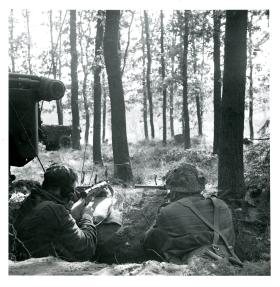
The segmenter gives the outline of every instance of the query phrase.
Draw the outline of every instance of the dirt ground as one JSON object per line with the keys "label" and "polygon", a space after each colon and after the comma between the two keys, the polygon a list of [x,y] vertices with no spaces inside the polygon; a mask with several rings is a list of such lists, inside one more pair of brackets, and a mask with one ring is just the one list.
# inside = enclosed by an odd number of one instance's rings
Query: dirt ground
{"label": "dirt ground", "polygon": [[[122,214],[122,225],[112,237],[110,244],[100,262],[68,262],[51,257],[37,259],[32,258],[22,262],[9,261],[9,275],[126,275],[169,275],[182,276],[205,275],[270,275],[270,256],[265,249],[266,256],[262,256],[255,260],[251,257],[243,258],[244,264],[243,268],[229,264],[223,261],[215,261],[204,258],[196,258],[188,265],[179,265],[151,260],[144,251],[142,246],[144,233],[153,223],[159,206],[165,201],[166,191],[153,189],[136,189],[131,186],[126,188],[120,184],[113,184],[114,190],[114,208]],[[137,147],[137,151],[133,155],[134,175],[137,183],[147,183],[154,184],[154,174],[158,175],[158,180],[173,166],[182,160],[195,163],[206,172],[208,183],[207,190],[215,189],[217,181],[216,175],[217,165],[217,159],[208,153],[192,150],[188,152],[170,148],[161,148],[151,147],[146,149]],[[47,152],[41,149],[41,158],[44,163],[59,162],[66,162],[76,170],[80,171],[81,161],[83,155],[82,151],[67,151]],[[17,179],[31,179],[41,182],[44,175],[35,159],[23,168],[15,168],[11,171],[16,175]],[[264,241],[262,236],[242,245],[247,249],[254,250],[260,254],[264,245],[258,246]],[[84,166],[89,170],[88,177],[92,177],[91,166],[91,158],[89,154]],[[99,174],[99,179],[103,176],[104,168],[98,169],[94,167],[94,174]],[[255,233],[249,234],[246,238],[242,235],[246,234],[242,230],[241,235],[248,241],[250,235],[250,239],[255,238]],[[24,195],[17,193],[14,201],[23,199]],[[108,158],[106,165],[112,170],[110,163],[112,158]],[[10,205],[10,215],[13,213]]]}
{"label": "dirt ground", "polygon": [[141,264],[134,263],[124,264],[113,264],[111,265],[98,263],[86,262],[79,263],[77,262],[71,263],[52,257],[45,257],[47,258],[34,259],[30,259],[23,262],[14,263],[10,261],[9,268],[9,274],[12,275],[154,275],[158,274],[163,275],[191,275],[191,272],[187,266],[181,266],[174,264],[162,263],[155,261],[148,261]]}

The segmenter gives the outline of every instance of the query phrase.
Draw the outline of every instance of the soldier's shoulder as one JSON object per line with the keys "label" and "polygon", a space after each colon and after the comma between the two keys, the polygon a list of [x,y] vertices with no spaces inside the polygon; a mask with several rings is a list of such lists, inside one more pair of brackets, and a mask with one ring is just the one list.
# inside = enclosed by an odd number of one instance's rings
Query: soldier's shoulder
{"label": "soldier's shoulder", "polygon": [[68,216],[69,213],[64,205],[60,204],[50,200],[46,200],[38,204],[37,208],[38,209],[36,210],[44,215],[50,216],[54,215],[58,217],[67,216]]}

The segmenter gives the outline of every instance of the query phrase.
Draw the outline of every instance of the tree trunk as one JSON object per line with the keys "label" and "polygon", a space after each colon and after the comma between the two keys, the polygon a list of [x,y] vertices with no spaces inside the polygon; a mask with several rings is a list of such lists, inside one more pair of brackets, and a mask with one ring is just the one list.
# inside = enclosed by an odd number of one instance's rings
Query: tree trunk
{"label": "tree trunk", "polygon": [[[52,14],[52,10],[50,10],[49,13],[49,19],[50,31],[51,49],[51,56],[52,70],[53,78],[56,79],[57,73],[57,62],[55,59],[55,49],[53,37],[53,25]],[[62,111],[61,102],[60,100],[56,100],[57,112],[58,119],[58,123],[59,125],[63,125],[63,115]]]}
{"label": "tree trunk", "polygon": [[166,127],[166,104],[167,96],[166,92],[165,75],[165,68],[164,49],[164,35],[163,16],[164,18],[163,14],[162,9],[160,14],[161,22],[161,68],[162,84],[163,102],[163,107],[162,105],[163,113],[163,145],[166,145],[167,136],[166,135],[167,128]]}
{"label": "tree trunk", "polygon": [[86,71],[84,71],[84,75],[83,82],[82,91],[84,106],[86,119],[85,136],[85,143],[87,146],[88,142],[89,135],[90,123],[90,117],[88,101],[87,96],[87,84],[88,72]]}
{"label": "tree trunk", "polygon": [[147,110],[147,97],[146,80],[145,82],[146,75],[146,71],[145,64],[146,66],[145,59],[145,48],[144,29],[144,22],[141,16],[141,25],[142,23],[141,30],[141,34],[142,50],[143,54],[142,59],[143,66],[142,71],[142,77],[143,95],[143,116],[144,130],[145,138],[147,141],[149,137],[148,133],[148,129]]}
{"label": "tree trunk", "polygon": [[79,117],[78,96],[78,82],[77,69],[78,61],[77,57],[76,40],[76,10],[70,10],[70,41],[71,63],[71,99],[72,121],[72,148],[75,149],[79,149],[81,148],[80,143],[80,121]]}
{"label": "tree trunk", "polygon": [[[203,122],[204,104],[204,82],[203,84],[204,76],[204,68],[200,69],[200,92],[199,99],[200,121],[199,136],[203,136]],[[206,13],[204,13],[202,27],[202,54],[201,67],[204,67],[205,59],[205,36],[206,32],[205,28],[206,24]]]}
{"label": "tree trunk", "polygon": [[197,117],[198,123],[198,136],[202,136],[203,135],[202,128],[202,124],[201,107],[200,96],[197,90],[196,92],[196,96],[195,94],[196,102]]}
{"label": "tree trunk", "polygon": [[[80,51],[81,55],[80,57],[80,61],[82,68],[84,77],[83,78],[82,91],[84,107],[86,119],[85,135],[84,136],[86,146],[88,143],[89,132],[90,126],[90,115],[88,102],[87,93],[87,83],[89,71],[89,66],[90,66],[88,52],[90,48],[90,42],[89,40],[91,36],[91,30],[90,26],[92,21],[93,16],[91,11],[91,17],[87,19],[87,27],[85,32],[83,29],[83,25],[80,23],[84,22],[82,18],[83,12],[79,13],[80,18],[79,33],[79,37]],[[85,38],[85,47],[83,47],[83,38]],[[87,35],[85,34],[88,33]]]}
{"label": "tree trunk", "polygon": [[[59,40],[59,44],[58,44],[59,46],[57,62],[58,62],[58,76],[59,80],[61,80],[62,72],[62,60],[61,62],[62,54],[62,44],[61,35],[61,31],[58,32],[60,33]],[[62,28],[62,26],[64,22],[64,19],[62,22],[62,12],[60,9],[59,14],[59,22],[61,26],[60,31]],[[61,99],[60,102],[61,104]]]}
{"label": "tree trunk", "polygon": [[[175,58],[174,56],[174,52],[172,52],[171,57],[171,72],[172,80],[170,86],[169,105],[169,110],[170,126],[170,130],[171,136],[173,139],[174,135],[174,62]],[[175,20],[174,13],[173,11],[172,32],[172,48],[174,48],[176,43],[176,35],[174,23]]]}
{"label": "tree trunk", "polygon": [[11,72],[14,73],[15,73],[15,56],[14,39],[14,20],[13,9],[11,9],[10,16],[10,25],[9,29],[10,35],[9,39],[10,47],[10,56],[12,67]]}
{"label": "tree trunk", "polygon": [[193,69],[195,81],[195,87],[194,91],[195,95],[196,103],[197,121],[198,125],[198,136],[202,136],[202,125],[201,108],[199,90],[199,85],[203,84],[201,82],[200,84],[198,80],[197,69],[197,55],[195,43],[194,34],[193,34],[191,38],[192,50],[193,54],[192,59],[193,57]]}
{"label": "tree trunk", "polygon": [[104,39],[104,53],[106,69],[108,77],[109,88],[111,103],[111,113],[112,135],[112,139],[114,163],[114,176],[125,181],[130,181],[133,179],[128,148],[126,128],[125,108],[124,95],[121,77],[120,62],[118,46],[119,32],[120,10],[107,10],[106,13],[105,32]]}
{"label": "tree trunk", "polygon": [[101,82],[100,78],[101,68],[101,61],[102,52],[103,32],[104,28],[103,27],[103,18],[104,12],[100,10],[98,12],[97,27],[96,31],[95,52],[95,58],[94,81],[94,118],[93,141],[93,160],[95,164],[103,164],[101,150]]}
{"label": "tree trunk", "polygon": [[106,141],[106,116],[107,110],[106,105],[107,107],[107,101],[106,99],[107,97],[105,85],[105,75],[106,74],[102,73],[102,87],[103,101],[102,118],[102,142],[105,143]]}
{"label": "tree trunk", "polygon": [[248,10],[226,10],[226,17],[225,45],[224,60],[223,91],[221,109],[221,125],[219,151],[218,182],[218,187],[223,198],[230,198],[239,199],[244,196],[244,178],[243,155],[243,142],[244,120],[245,87],[246,81],[246,47],[247,19]]}
{"label": "tree trunk", "polygon": [[250,22],[248,26],[249,42],[248,44],[249,60],[249,125],[250,135],[250,139],[254,139],[254,135],[253,116],[253,60],[252,62],[253,52],[252,32],[253,18],[253,13],[251,13]]}
{"label": "tree trunk", "polygon": [[189,24],[188,26],[189,18],[189,10],[185,10],[184,13],[184,34],[183,39],[184,45],[183,52],[182,67],[182,71],[183,93],[183,127],[184,143],[184,147],[185,149],[189,149],[191,147],[190,138],[189,115],[188,106],[188,76],[187,72],[188,48]]}
{"label": "tree trunk", "polygon": [[214,10],[213,13],[214,29],[213,33],[214,51],[213,55],[214,67],[214,97],[213,101],[214,109],[214,127],[213,150],[213,154],[217,154],[219,149],[219,134],[220,130],[221,98],[221,81],[220,58],[220,32],[221,20],[221,16],[219,11]]}
{"label": "tree trunk", "polygon": [[149,23],[148,14],[146,10],[144,10],[145,28],[146,37],[147,57],[147,69],[146,78],[147,92],[149,104],[150,125],[151,127],[151,136],[153,140],[155,136],[154,128],[153,113],[153,101],[151,87],[150,79],[151,69],[151,57],[150,44],[149,27]]}
{"label": "tree trunk", "polygon": [[[59,49],[57,61],[58,65],[58,76],[59,80],[61,80],[62,72],[62,64],[61,60],[62,56],[62,51],[61,31],[59,31],[60,35],[59,36]],[[58,117],[58,121],[62,126],[63,124],[63,112],[62,99],[56,101]],[[64,21],[62,23],[62,11],[59,11],[59,22],[61,26],[60,30],[62,28]]]}
{"label": "tree trunk", "polygon": [[123,75],[126,64],[127,59],[128,55],[128,51],[130,43],[131,27],[133,22],[135,11],[131,11],[132,14],[130,24],[129,23],[128,36],[127,43],[124,55],[123,62],[123,66],[121,71],[121,75]]}
{"label": "tree trunk", "polygon": [[25,13],[26,20],[27,36],[27,56],[28,68],[28,72],[31,76],[32,72],[31,57],[31,43],[30,26],[29,22],[30,20],[30,13],[26,8]]}

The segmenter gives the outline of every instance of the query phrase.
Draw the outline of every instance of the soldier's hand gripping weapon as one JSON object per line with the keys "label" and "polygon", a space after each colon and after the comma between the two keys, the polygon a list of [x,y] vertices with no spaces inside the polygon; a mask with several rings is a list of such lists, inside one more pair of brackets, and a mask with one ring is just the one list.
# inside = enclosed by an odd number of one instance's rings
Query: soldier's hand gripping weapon
{"label": "soldier's hand gripping weapon", "polygon": [[108,189],[113,197],[114,191],[110,184],[106,181],[102,181],[102,182],[95,184],[91,186],[80,186],[76,187],[77,192],[79,193],[79,197],[80,197],[73,205],[71,209],[71,213],[74,218],[77,219],[80,217],[82,211],[86,205],[96,197],[101,196],[104,194],[107,194]]}

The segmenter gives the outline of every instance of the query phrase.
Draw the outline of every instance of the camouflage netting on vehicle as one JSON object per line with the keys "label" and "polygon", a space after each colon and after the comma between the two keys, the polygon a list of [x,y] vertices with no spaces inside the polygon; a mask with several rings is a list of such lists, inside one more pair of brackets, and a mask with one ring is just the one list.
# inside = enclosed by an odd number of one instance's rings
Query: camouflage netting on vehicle
{"label": "camouflage netting on vehicle", "polygon": [[201,192],[205,187],[206,180],[204,175],[202,171],[197,168],[193,165],[185,163],[183,163],[175,168],[167,172],[167,173],[164,177],[164,179],[168,188],[174,188],[178,187],[183,188],[188,192]]}
{"label": "camouflage netting on vehicle", "polygon": [[40,140],[45,146],[46,144],[46,150],[57,150],[62,147],[67,148],[71,147],[71,140],[72,126],[54,125],[42,125],[41,128],[41,136]]}

